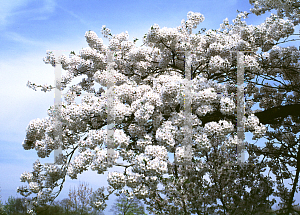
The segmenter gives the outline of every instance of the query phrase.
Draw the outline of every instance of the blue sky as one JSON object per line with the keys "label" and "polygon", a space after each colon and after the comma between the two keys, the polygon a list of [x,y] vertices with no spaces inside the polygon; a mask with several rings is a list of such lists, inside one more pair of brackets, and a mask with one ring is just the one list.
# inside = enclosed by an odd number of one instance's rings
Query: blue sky
{"label": "blue sky", "polygon": [[[236,17],[236,10],[249,11],[250,5],[248,0],[187,0],[183,1],[175,0],[158,1],[116,0],[63,1],[51,0],[2,0],[0,10],[0,71],[1,75],[0,84],[2,91],[0,107],[0,142],[1,146],[0,159],[0,182],[2,201],[6,201],[9,196],[16,196],[16,188],[23,184],[18,180],[22,172],[32,170],[32,163],[38,158],[35,151],[25,151],[21,144],[25,137],[25,130],[32,119],[47,117],[47,110],[54,102],[54,92],[48,92],[34,91],[25,86],[28,80],[37,84],[54,84],[54,68],[44,63],[42,59],[46,56],[46,50],[65,50],[78,52],[81,48],[88,47],[84,36],[86,31],[91,30],[96,32],[102,38],[107,46],[109,41],[101,36],[101,25],[106,25],[115,34],[128,31],[131,41],[134,37],[141,39],[137,42],[137,46],[141,46],[143,36],[153,24],[157,24],[161,27],[176,27],[180,25],[182,19],[186,19],[187,13],[190,11],[203,13],[205,20],[197,29],[193,30],[194,33],[202,28],[217,29],[226,17],[230,21]],[[94,188],[107,185],[106,179],[107,175],[100,176],[92,172],[87,172],[79,176],[79,180],[88,182]],[[70,186],[78,186],[78,181],[67,180],[62,193],[58,199],[66,198]],[[255,25],[262,23],[267,15],[260,16],[250,15],[246,22]],[[111,197],[105,214],[113,214],[108,211],[115,198]],[[53,154],[50,158],[40,161],[44,163],[53,161]],[[121,171],[121,168],[114,168],[113,171]],[[73,80],[75,84],[80,79]]]}

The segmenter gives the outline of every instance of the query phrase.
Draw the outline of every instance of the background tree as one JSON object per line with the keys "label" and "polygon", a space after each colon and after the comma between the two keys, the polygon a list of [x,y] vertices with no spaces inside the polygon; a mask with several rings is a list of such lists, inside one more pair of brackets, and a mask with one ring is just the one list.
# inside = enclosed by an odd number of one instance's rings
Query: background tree
{"label": "background tree", "polygon": [[115,213],[113,214],[118,215],[146,215],[145,211],[144,210],[144,206],[142,202],[136,198],[128,199],[125,194],[123,194],[116,200],[117,202],[111,207],[113,208],[109,211],[114,211]]}
{"label": "background tree", "polygon": [[72,204],[73,203],[71,203],[69,198],[64,198],[66,199],[63,199],[59,201],[58,200],[58,205],[61,207],[64,212],[64,213],[69,214],[70,214],[72,210],[71,211]]}
{"label": "background tree", "polygon": [[36,214],[39,215],[61,215],[68,214],[67,212],[66,214],[62,207],[60,207],[60,206],[57,202],[53,202],[51,205],[47,205],[39,206],[36,207]]}
{"label": "background tree", "polygon": [[93,192],[92,193],[92,188],[89,187],[88,183],[84,182],[81,182],[77,188],[78,189],[69,189],[69,195],[68,193],[69,198],[69,202],[71,210],[80,212],[80,214],[87,214],[92,211],[92,208],[90,206],[90,196]]}
{"label": "background tree", "polygon": [[[73,208],[74,204],[74,202],[70,202],[70,199],[67,199],[67,198],[60,201],[55,201],[50,205],[38,205],[35,209],[36,215],[81,215],[85,214],[96,215],[103,215],[103,212],[94,210],[90,211],[84,211],[79,207],[76,209]],[[0,214],[3,215],[19,215],[30,214],[26,212],[28,207],[27,200],[29,199],[23,198],[16,198],[12,196],[11,196],[5,204],[2,209]]]}
{"label": "background tree", "polygon": [[6,202],[3,208],[3,213],[8,215],[13,214],[11,215],[23,214],[27,214],[27,202],[26,204],[27,199],[25,198],[16,198],[12,196],[10,196]]}
{"label": "background tree", "polygon": [[0,215],[6,215],[3,203],[2,202],[1,188],[0,186]]}

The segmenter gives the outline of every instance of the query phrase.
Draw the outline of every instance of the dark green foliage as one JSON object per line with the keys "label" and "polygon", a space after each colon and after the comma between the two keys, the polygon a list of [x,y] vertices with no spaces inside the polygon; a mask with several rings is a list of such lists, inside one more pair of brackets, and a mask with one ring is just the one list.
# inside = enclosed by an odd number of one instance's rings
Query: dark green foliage
{"label": "dark green foliage", "polygon": [[16,198],[12,196],[10,196],[4,206],[4,212],[3,214],[11,215],[20,214],[26,214],[27,209],[25,200],[27,199],[23,198]]}

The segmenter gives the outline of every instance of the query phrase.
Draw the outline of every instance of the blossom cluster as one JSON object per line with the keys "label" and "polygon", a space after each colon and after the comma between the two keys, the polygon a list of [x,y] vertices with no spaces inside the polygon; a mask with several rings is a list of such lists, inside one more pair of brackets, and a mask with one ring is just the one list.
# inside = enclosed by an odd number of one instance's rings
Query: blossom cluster
{"label": "blossom cluster", "polygon": [[167,163],[164,159],[157,157],[153,159],[150,158],[154,158],[153,157],[143,153],[136,157],[136,159],[134,162],[135,165],[132,170],[138,173],[142,173],[143,171],[144,170],[150,173],[155,173],[155,174],[159,173],[160,174],[167,173],[168,169],[167,168]]}
{"label": "blossom cluster", "polygon": [[137,187],[132,189],[133,191],[134,196],[138,197],[136,198],[142,198],[140,197],[144,198],[148,196],[149,192],[147,186],[143,184],[139,184]]}
{"label": "blossom cluster", "polygon": [[249,43],[258,45],[262,45],[262,51],[265,52],[269,51],[274,45],[275,41],[277,42],[282,38],[288,37],[289,36],[294,33],[294,25],[290,20],[286,20],[278,17],[277,15],[273,14],[271,14],[271,16],[266,18],[265,22],[257,26],[250,25],[244,26],[241,30],[241,35],[240,33],[241,38]]}
{"label": "blossom cluster", "polygon": [[110,184],[113,188],[118,189],[122,188],[124,187],[126,183],[125,181],[125,177],[123,173],[115,172],[109,172],[108,175],[108,180],[109,186]]}
{"label": "blossom cluster", "polygon": [[[210,69],[213,71],[217,71],[225,67],[226,63],[224,59],[218,55],[214,56],[212,56],[209,63]],[[210,46],[211,50],[213,45],[217,46],[217,47],[213,49],[215,50],[219,50],[218,51],[223,49],[223,47],[219,46],[218,48],[218,44],[211,44]]]}
{"label": "blossom cluster", "polygon": [[230,121],[222,120],[218,121],[220,122],[210,122],[206,124],[205,123],[204,129],[205,133],[209,136],[214,136],[212,135],[218,136],[222,136],[226,135],[234,130],[234,128],[231,122]]}
{"label": "blossom cluster", "polygon": [[141,175],[142,174],[134,173],[131,171],[130,170],[127,174],[126,178],[125,182],[126,180],[126,186],[135,188],[141,181]]}
{"label": "blossom cluster", "polygon": [[232,114],[234,111],[236,107],[235,103],[231,98],[227,97],[222,97],[220,101],[220,105],[221,107],[220,109],[221,113],[226,114]]}
{"label": "blossom cluster", "polygon": [[113,50],[117,50],[121,49],[121,46],[122,42],[127,42],[129,40],[129,36],[127,30],[125,33],[123,32],[120,34],[116,35],[112,35],[111,39],[110,37],[109,40],[109,46],[108,48],[113,51]]}
{"label": "blossom cluster", "polygon": [[259,15],[263,14],[267,11],[269,11],[272,9],[277,9],[277,15],[282,18],[286,16],[291,20],[293,21],[294,25],[296,25],[300,23],[300,19],[299,2],[296,0],[281,1],[279,0],[251,0],[249,1],[254,7],[255,8],[251,8],[250,11],[257,15]]}
{"label": "blossom cluster", "polygon": [[189,26],[187,27],[191,29],[193,28],[197,28],[198,25],[205,20],[203,15],[199,13],[195,13],[190,11],[189,13],[188,11],[187,18],[188,18],[186,22],[186,25]]}
{"label": "blossom cluster", "polygon": [[58,132],[54,125],[55,121],[48,119],[50,118],[41,119],[37,118],[39,119],[31,120],[26,130],[27,131],[25,140],[23,142],[23,148],[27,150],[31,149],[35,149],[37,152],[39,157],[43,158],[48,157],[52,150],[58,147],[58,143],[55,139],[55,138],[58,134]]}
{"label": "blossom cluster", "polygon": [[147,147],[146,145],[145,151],[145,155],[150,156],[148,157],[158,158],[163,160],[167,160],[168,156],[166,148],[164,146],[160,146],[148,145]]}
{"label": "blossom cluster", "polygon": [[261,123],[259,123],[259,119],[253,114],[251,114],[245,121],[245,126],[246,130],[252,131],[253,135],[253,139],[257,139],[263,137],[263,136],[266,132],[267,129],[266,126]]}
{"label": "blossom cluster", "polygon": [[70,165],[68,169],[68,174],[71,179],[77,179],[77,175],[87,170],[94,158],[94,153],[90,150],[88,149],[76,156]]}
{"label": "blossom cluster", "polygon": [[197,115],[201,116],[205,116],[205,115],[214,111],[214,109],[213,105],[202,105],[198,107],[196,111]]}
{"label": "blossom cluster", "polygon": [[193,152],[191,148],[191,145],[189,145],[185,146],[177,147],[175,152],[176,162],[178,163],[187,161],[191,161],[192,157],[194,157]]}
{"label": "blossom cluster", "polygon": [[208,88],[206,89],[205,89],[196,93],[195,94],[194,99],[196,103],[198,103],[203,104],[212,102],[216,100],[218,96],[217,97],[217,93],[216,93],[214,88]]}
{"label": "blossom cluster", "polygon": [[91,206],[97,210],[99,210],[103,211],[107,206],[107,205],[105,201],[106,199],[106,195],[104,193],[105,188],[104,187],[100,187],[102,188],[98,188],[95,192],[94,191],[91,197],[90,198]]}
{"label": "blossom cluster", "polygon": [[240,142],[237,135],[232,136],[234,137],[231,136],[225,141],[223,145],[226,147],[233,147],[233,148],[240,143]]}
{"label": "blossom cluster", "polygon": [[97,34],[93,31],[87,31],[85,35],[87,43],[88,43],[89,47],[90,47],[99,51],[105,50],[106,48],[104,44],[103,45],[103,40],[97,36]]}
{"label": "blossom cluster", "polygon": [[209,139],[207,134],[205,133],[201,133],[199,134],[195,134],[195,140],[197,148],[201,150],[210,150],[211,146],[210,139]]}
{"label": "blossom cluster", "polygon": [[53,164],[43,165],[37,160],[33,165],[33,171],[31,172],[25,172],[21,174],[20,181],[23,182],[27,182],[29,186],[22,186],[17,188],[17,192],[18,192],[25,196],[28,196],[34,193],[35,194],[37,195],[30,204],[36,205],[43,204],[47,202],[53,198],[51,194],[55,186],[53,185],[59,180],[63,178],[64,176],[64,170],[61,168]]}
{"label": "blossom cluster", "polygon": [[151,136],[148,134],[146,134],[143,138],[139,138],[137,141],[137,147],[142,150],[145,150],[146,146],[151,145],[152,143],[152,138],[153,140],[152,136]]}
{"label": "blossom cluster", "polygon": [[114,116],[115,123],[121,123],[125,116],[127,116],[131,115],[132,111],[129,105],[128,104],[124,104],[120,102],[117,102],[115,106],[114,104],[113,111],[110,112],[111,115]]}
{"label": "blossom cluster", "polygon": [[165,121],[161,127],[162,128],[158,128],[156,134],[156,138],[157,140],[167,144],[167,146],[169,146],[173,147],[175,145],[175,141],[174,136],[176,132],[177,128],[174,126],[173,126],[171,121]]}
{"label": "blossom cluster", "polygon": [[44,174],[46,178],[46,187],[51,187],[54,181],[55,182],[59,180],[64,177],[64,172],[62,168],[59,167],[54,164],[47,164],[49,165],[45,165],[44,168],[45,174]]}
{"label": "blossom cluster", "polygon": [[134,114],[136,119],[137,119],[137,120],[140,125],[143,121],[144,123],[148,121],[154,112],[154,106],[149,104],[150,103],[146,103],[142,108],[137,110]]}
{"label": "blossom cluster", "polygon": [[[68,173],[71,178],[76,178],[78,173],[79,174],[86,170],[90,166],[92,170],[96,170],[100,172],[105,170],[106,166],[109,162],[115,162],[120,155],[119,151],[115,151],[113,158],[107,155],[107,149],[103,149],[99,148],[104,144],[107,145],[107,130],[101,130],[99,131],[90,131],[85,141],[80,141],[80,154],[76,156],[69,166]],[[123,148],[129,145],[129,137],[127,137],[123,130],[117,129],[114,133],[114,147],[116,148],[120,146]],[[89,150],[85,147],[91,148]],[[91,151],[91,149],[94,150],[94,152]]]}
{"label": "blossom cluster", "polygon": [[86,60],[93,60],[93,63],[97,63],[97,64],[101,63],[104,64],[106,60],[106,55],[105,57],[104,53],[100,53],[94,49],[90,48],[92,47],[86,47],[88,48],[84,48],[80,50],[80,57]]}
{"label": "blossom cluster", "polygon": [[[101,74],[98,70],[94,75],[94,77],[95,81],[105,87],[107,87],[108,81],[108,73],[107,71],[103,71]],[[120,85],[126,82],[128,78],[124,75],[115,71],[114,71],[112,75],[112,71],[111,70],[109,74],[114,77],[115,85],[119,86]]]}
{"label": "blossom cluster", "polygon": [[26,171],[22,173],[20,177],[20,181],[23,182],[27,182],[25,181],[29,182],[32,182],[33,180],[33,174],[30,172],[26,172]]}

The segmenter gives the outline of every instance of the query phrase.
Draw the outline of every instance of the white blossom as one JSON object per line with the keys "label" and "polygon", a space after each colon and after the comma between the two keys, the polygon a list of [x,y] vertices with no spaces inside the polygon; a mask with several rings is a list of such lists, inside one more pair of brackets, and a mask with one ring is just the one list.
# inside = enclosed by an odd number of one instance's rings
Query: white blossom
{"label": "white blossom", "polygon": [[108,182],[112,187],[117,188],[123,188],[125,185],[125,177],[123,173],[115,172],[109,172],[108,175]]}
{"label": "white blossom", "polygon": [[93,31],[87,31],[85,35],[87,43],[89,44],[90,48],[93,48],[100,51],[104,49],[105,49],[105,47],[103,43],[103,40],[97,36],[97,34]]}
{"label": "white blossom", "polygon": [[235,112],[236,105],[235,104],[233,100],[228,97],[222,97],[220,101],[220,105],[221,107],[220,109],[221,113],[226,114],[231,114]]}
{"label": "white blossom", "polygon": [[34,193],[38,193],[40,189],[40,188],[37,182],[29,182],[29,189]]}
{"label": "white blossom", "polygon": [[33,174],[29,172],[25,172],[21,174],[20,179],[21,182],[32,182],[33,178]]}

